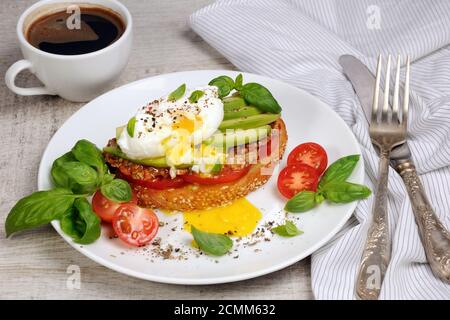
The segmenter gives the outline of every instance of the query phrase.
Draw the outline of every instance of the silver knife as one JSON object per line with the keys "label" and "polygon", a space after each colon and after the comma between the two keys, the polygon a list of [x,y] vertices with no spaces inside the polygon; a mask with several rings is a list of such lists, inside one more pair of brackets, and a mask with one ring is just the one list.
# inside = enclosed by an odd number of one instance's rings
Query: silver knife
{"label": "silver knife", "polygon": [[[445,282],[450,283],[450,234],[435,214],[423,188],[413,162],[410,149],[407,142],[391,151],[392,166],[401,176],[408,192],[416,222],[418,227],[421,240],[424,247],[427,259],[434,274]],[[366,119],[370,124],[375,77],[365,65],[355,57],[350,55],[344,55],[339,58],[339,62],[343,69],[344,73],[351,83],[363,109]]]}

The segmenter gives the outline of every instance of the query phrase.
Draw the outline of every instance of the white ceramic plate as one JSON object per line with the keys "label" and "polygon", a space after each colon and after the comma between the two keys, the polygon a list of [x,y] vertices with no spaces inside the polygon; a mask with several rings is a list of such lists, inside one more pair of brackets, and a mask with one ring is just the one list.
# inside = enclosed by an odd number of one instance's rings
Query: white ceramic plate
{"label": "white ceramic plate", "polygon": [[[160,248],[165,249],[170,245],[181,250],[172,254],[172,259],[155,258],[152,245],[142,248],[130,248],[118,240],[109,238],[110,232],[107,226],[103,227],[102,236],[94,244],[82,246],[74,243],[61,230],[58,222],[54,221],[53,225],[63,238],[76,249],[93,260],[107,267],[131,276],[153,281],[178,284],[208,284],[223,283],[247,279],[267,274],[286,267],[308,256],[327,242],[344,224],[351,215],[356,206],[356,202],[343,205],[329,205],[325,203],[315,209],[303,214],[289,215],[304,232],[301,236],[290,238],[271,236],[269,241],[262,241],[250,246],[244,244],[254,240],[245,239],[236,245],[234,253],[216,259],[204,255],[196,256],[196,250],[190,247],[191,235],[179,229],[183,222],[181,215],[168,215],[158,212],[159,218],[169,224],[159,230],[158,236],[162,239]],[[189,87],[205,85],[214,77],[225,74],[235,77],[237,72],[219,70],[207,70],[167,74],[140,80],[110,91],[87,104],[66,121],[53,137],[45,150],[39,169],[38,186],[39,190],[52,188],[50,170],[53,160],[70,149],[78,139],[88,139],[102,148],[115,133],[115,128],[125,123],[139,107],[154,99],[166,94],[184,82]],[[322,145],[327,151],[330,163],[339,158],[351,154],[360,154],[359,146],[351,131],[332,109],[314,97],[303,91],[282,82],[256,75],[244,73],[244,82],[258,82],[269,88],[283,108],[282,117],[286,123],[289,139],[286,154],[302,142],[313,141]],[[277,192],[276,182],[277,174],[263,187],[246,197],[263,212],[261,226],[268,221],[283,222],[284,218],[283,208],[285,201]],[[364,172],[362,160],[349,180],[362,183]],[[178,227],[176,232],[171,231],[171,227]],[[183,256],[186,260],[175,259]]]}

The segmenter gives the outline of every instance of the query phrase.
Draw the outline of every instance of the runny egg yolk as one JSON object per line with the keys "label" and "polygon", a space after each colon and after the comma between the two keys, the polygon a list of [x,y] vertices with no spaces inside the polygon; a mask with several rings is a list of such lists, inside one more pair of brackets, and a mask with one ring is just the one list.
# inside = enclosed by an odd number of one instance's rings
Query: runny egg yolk
{"label": "runny egg yolk", "polygon": [[163,140],[162,143],[164,150],[166,161],[171,168],[183,164],[194,164],[193,168],[195,172],[209,172],[218,163],[222,163],[225,155],[218,151],[216,147],[206,145],[201,141],[195,141],[200,139],[201,135],[196,135],[194,138],[194,132],[203,133],[198,131],[202,124],[202,118],[198,116],[191,118],[184,115],[180,115],[172,126],[172,131],[171,135]]}
{"label": "runny egg yolk", "polygon": [[177,130],[185,130],[189,133],[193,133],[196,129],[201,127],[202,123],[202,118],[198,116],[195,116],[195,119],[191,119],[185,116],[181,116],[181,118],[177,122],[172,125],[172,129]]}
{"label": "runny egg yolk", "polygon": [[221,207],[204,210],[198,210],[186,212],[184,214],[184,229],[190,231],[192,225],[202,231],[211,233],[224,234],[231,236],[237,236],[239,237],[248,235],[252,233],[262,216],[260,211],[245,198],[241,198],[231,204]]}

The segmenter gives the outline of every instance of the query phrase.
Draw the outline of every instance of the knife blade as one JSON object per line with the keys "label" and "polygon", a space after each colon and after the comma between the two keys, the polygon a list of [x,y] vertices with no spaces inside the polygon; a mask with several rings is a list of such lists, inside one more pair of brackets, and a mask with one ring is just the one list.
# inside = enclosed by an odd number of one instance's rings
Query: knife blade
{"label": "knife blade", "polygon": [[[343,69],[345,75],[352,85],[362,107],[365,117],[369,124],[371,118],[373,97],[374,91],[375,77],[367,67],[357,58],[351,55],[343,55],[339,57],[339,62]],[[405,143],[393,149],[390,156],[392,161],[397,165],[397,161],[406,160],[410,159],[411,153],[407,141]],[[382,101],[381,96],[378,101]],[[382,94],[381,89],[380,91],[380,97]]]}

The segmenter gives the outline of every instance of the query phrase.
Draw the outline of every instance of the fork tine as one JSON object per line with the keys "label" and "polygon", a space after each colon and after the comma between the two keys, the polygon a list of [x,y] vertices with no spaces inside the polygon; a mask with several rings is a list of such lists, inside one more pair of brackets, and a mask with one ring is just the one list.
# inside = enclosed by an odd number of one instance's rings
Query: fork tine
{"label": "fork tine", "polygon": [[392,118],[392,122],[396,124],[399,123],[399,118],[398,114],[399,106],[399,96],[400,68],[400,55],[398,55],[397,59],[397,63],[395,79],[395,84],[393,96],[393,103]]}
{"label": "fork tine", "polygon": [[380,81],[381,75],[381,70],[382,60],[381,53],[378,58],[375,86],[373,98],[372,111],[372,117],[371,121],[372,123],[376,123],[377,122],[378,108],[379,100],[378,102],[379,94]]}
{"label": "fork tine", "polygon": [[410,57],[409,55],[407,56],[406,69],[405,79],[404,92],[403,106],[402,115],[402,123],[406,128],[408,115],[409,101],[409,88],[410,68]]}
{"label": "fork tine", "polygon": [[385,82],[384,93],[384,98],[382,112],[382,121],[387,121],[388,119],[389,99],[390,89],[390,70],[391,60],[391,56],[389,53],[386,68]]}

